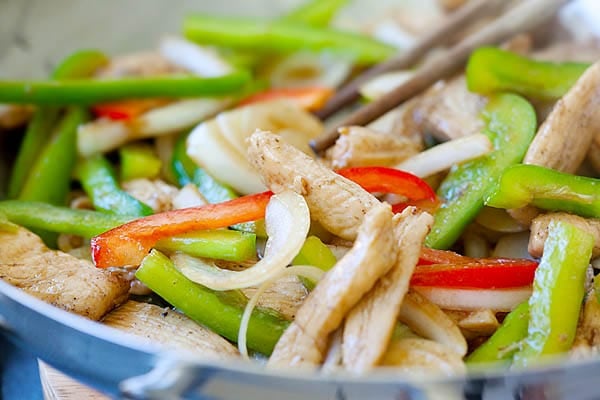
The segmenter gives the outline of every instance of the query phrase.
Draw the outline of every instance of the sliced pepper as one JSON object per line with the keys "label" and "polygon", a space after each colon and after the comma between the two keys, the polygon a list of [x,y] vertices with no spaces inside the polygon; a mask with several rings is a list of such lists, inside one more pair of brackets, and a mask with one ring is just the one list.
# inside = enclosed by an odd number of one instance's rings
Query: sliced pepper
{"label": "sliced pepper", "polygon": [[560,221],[552,221],[549,226],[549,232],[540,264],[536,272],[532,294],[529,301],[529,317],[528,332],[521,349],[514,355],[514,365],[518,367],[525,367],[533,365],[539,362],[542,356],[562,353],[568,351],[572,346],[585,292],[585,281],[586,273],[590,260],[594,243],[594,239],[592,235],[570,224]]}
{"label": "sliced pepper", "polygon": [[[353,181],[369,192],[373,192],[390,193],[403,196],[408,198],[410,202],[416,202],[421,201],[420,206],[426,208],[433,209],[437,208],[438,200],[435,193],[427,183],[418,177],[410,173],[386,167],[351,167],[338,170],[335,172]],[[408,205],[404,203],[395,207],[394,211],[398,212]]]}
{"label": "sliced pepper", "polygon": [[[136,273],[136,277],[148,287],[175,307],[185,313],[188,317],[230,340],[236,343],[242,315],[245,307],[245,302],[241,302],[236,292],[216,292],[189,280],[177,270],[171,261],[160,252],[153,250],[143,261]],[[283,332],[290,323],[272,312],[262,309],[254,309],[249,322],[247,334],[247,343],[249,348],[269,356]]]}
{"label": "sliced pepper", "polygon": [[[48,140],[59,115],[59,110],[54,107],[40,107],[35,112],[28,126],[14,164],[9,183],[8,198],[17,198],[20,194],[29,172]],[[103,53],[93,50],[82,50],[74,53],[65,58],[56,68],[51,76],[55,80],[88,78],[100,67],[107,63],[108,59]]]}
{"label": "sliced pepper", "polygon": [[285,88],[269,89],[265,91],[254,94],[244,99],[240,103],[240,105],[245,105],[260,102],[282,99],[290,101],[296,104],[300,107],[308,111],[314,111],[321,108],[333,93],[331,89],[323,87],[302,87],[298,88]]}
{"label": "sliced pepper", "polygon": [[[316,236],[308,236],[299,252],[293,260],[291,265],[308,265],[316,267],[324,271],[328,271],[336,264],[337,260],[333,252]],[[302,282],[309,291],[315,288],[316,283],[306,278],[300,277]]]}
{"label": "sliced pepper", "polygon": [[520,96],[511,94],[499,94],[491,97],[483,113],[486,124],[484,132],[490,139],[494,146],[494,151],[477,159],[454,167],[442,183],[438,191],[438,196],[442,203],[435,215],[435,219],[432,229],[425,242],[428,247],[441,249],[450,247],[461,234],[466,226],[473,220],[484,204],[484,200],[506,168],[521,161],[535,134],[536,128],[536,115],[532,106]]}
{"label": "sliced pepper", "polygon": [[482,47],[473,52],[467,64],[466,72],[467,86],[471,91],[488,95],[497,92],[507,91],[514,92],[538,100],[556,100],[563,96],[574,84],[590,64],[569,62],[558,63],[531,59],[509,51],[493,47]]}
{"label": "sliced pepper", "polygon": [[157,98],[149,98],[147,99],[128,99],[104,103],[96,104],[91,107],[92,113],[98,117],[103,117],[115,120],[129,121],[139,116],[150,109],[167,104],[169,100]]}
{"label": "sliced pepper", "polygon": [[54,206],[44,202],[12,200],[0,201],[0,212],[10,221],[16,224],[50,232],[72,234],[89,238],[100,234],[125,223],[135,218],[131,216],[113,215],[89,210],[73,209],[61,206]]}
{"label": "sliced pepper", "polygon": [[519,344],[527,335],[529,319],[529,304],[526,300],[518,306],[506,316],[502,324],[489,339],[470,354],[466,359],[467,365],[470,367],[475,364],[488,363],[502,361],[510,361],[515,352],[519,349]]}
{"label": "sliced pepper", "polygon": [[120,176],[122,181],[126,181],[139,178],[154,178],[159,175],[162,167],[162,162],[150,146],[142,144],[131,144],[121,147],[119,150],[120,162]]}
{"label": "sliced pepper", "polygon": [[453,264],[442,264],[420,265],[416,267],[410,282],[411,286],[448,287],[476,288],[489,289],[519,287],[531,285],[534,278],[535,271],[538,265],[537,261],[522,259],[478,259],[472,262]]}
{"label": "sliced pepper", "polygon": [[292,21],[297,23],[301,23],[314,26],[327,26],[339,10],[348,3],[348,0],[311,0],[304,3],[279,19],[282,21]]}
{"label": "sliced pepper", "polygon": [[138,265],[150,250],[153,245],[161,239],[180,234],[207,229],[223,228],[239,223],[258,220],[264,218],[266,206],[272,194],[271,191],[239,198],[221,203],[170,211],[135,220],[92,238],[91,244],[92,252],[92,257],[97,267],[104,268],[115,266]]}
{"label": "sliced pepper", "polygon": [[157,77],[135,78],[119,78],[97,80],[87,79],[52,81],[0,81],[0,102],[63,105],[86,105],[112,101],[126,98],[187,97],[218,96],[238,92],[250,81],[250,74],[245,71],[236,71],[226,75],[208,78],[188,75],[173,75]]}
{"label": "sliced pepper", "polygon": [[530,204],[542,209],[566,211],[586,217],[600,218],[600,179],[573,175],[540,166],[519,164],[506,169],[486,200],[486,205],[498,208],[519,208]]}
{"label": "sliced pepper", "polygon": [[77,167],[76,173],[81,183],[84,190],[91,200],[96,210],[113,214],[133,216],[145,216],[153,214],[152,208],[140,201],[121,189],[118,184],[115,174],[111,165],[106,158],[101,155],[96,155],[81,161]]}
{"label": "sliced pepper", "polygon": [[237,231],[224,229],[219,230],[203,231],[189,233],[159,240],[156,244],[156,248],[162,251],[173,252],[179,251],[197,257],[211,258],[237,262],[253,259],[256,257],[256,235],[251,233]]}
{"label": "sliced pepper", "polygon": [[228,47],[236,49],[268,52],[287,53],[303,49],[316,51],[327,50],[348,54],[359,64],[372,64],[385,60],[396,53],[394,48],[363,35],[324,28],[318,28],[299,23],[286,21],[266,21],[237,17],[221,17],[196,14],[187,16],[184,20],[183,29],[185,37],[199,43]]}

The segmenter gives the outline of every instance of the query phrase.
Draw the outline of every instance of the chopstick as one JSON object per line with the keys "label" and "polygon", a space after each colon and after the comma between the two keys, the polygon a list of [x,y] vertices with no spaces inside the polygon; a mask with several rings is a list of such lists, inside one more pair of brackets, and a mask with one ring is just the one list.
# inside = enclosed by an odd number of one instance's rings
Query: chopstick
{"label": "chopstick", "polygon": [[321,119],[327,118],[359,98],[359,88],[365,83],[377,76],[390,71],[411,67],[433,48],[443,44],[456,34],[462,31],[478,19],[490,15],[501,10],[506,4],[507,0],[472,0],[451,14],[444,24],[424,37],[413,47],[391,59],[377,65],[364,72],[343,87],[319,110],[315,114]]}
{"label": "chopstick", "polygon": [[311,142],[311,146],[316,153],[320,153],[335,143],[339,135],[338,128],[342,126],[357,125],[365,125],[428,88],[435,82],[457,72],[463,67],[471,52],[479,46],[499,43],[519,33],[530,31],[543,22],[555,15],[559,8],[570,0],[526,0],[509,10],[487,26],[467,37],[443,54],[428,61],[417,70],[411,78],[387,94],[357,110],[334,127]]}

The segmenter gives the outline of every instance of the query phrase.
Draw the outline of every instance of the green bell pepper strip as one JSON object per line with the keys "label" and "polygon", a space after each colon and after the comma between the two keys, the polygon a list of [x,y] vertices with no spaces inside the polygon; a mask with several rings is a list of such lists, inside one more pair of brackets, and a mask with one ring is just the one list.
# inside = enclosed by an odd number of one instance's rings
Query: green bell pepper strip
{"label": "green bell pepper strip", "polygon": [[484,156],[453,168],[443,182],[438,190],[437,194],[442,204],[435,214],[435,219],[431,232],[426,238],[426,245],[431,248],[442,249],[450,247],[461,234],[466,226],[473,220],[484,204],[484,200],[506,168],[521,161],[536,132],[536,116],[533,107],[520,96],[511,94],[499,94],[491,97],[483,113],[483,117],[486,123],[483,133],[489,137],[494,147],[494,151]]}
{"label": "green bell pepper strip", "polygon": [[59,110],[53,107],[42,107],[35,111],[27,127],[16,159],[14,163],[8,186],[8,198],[17,198],[30,171],[32,165],[44,147],[52,131],[54,125],[58,118]]}
{"label": "green bell pepper strip", "polygon": [[162,162],[159,157],[155,154],[151,147],[143,144],[132,144],[124,146],[119,149],[120,163],[120,177],[122,181],[126,181],[139,178],[154,178],[159,175],[162,167]]}
{"label": "green bell pepper strip", "polygon": [[84,190],[91,200],[96,210],[112,214],[135,216],[145,216],[153,214],[152,208],[140,201],[121,189],[119,186],[112,167],[108,160],[101,155],[96,155],[81,161],[77,166],[76,171],[76,175],[80,181]]}
{"label": "green bell pepper strip", "polygon": [[250,80],[250,74],[245,71],[237,71],[224,76],[207,78],[188,75],[174,75],[155,77],[102,79],[47,81],[0,81],[0,102],[17,103],[27,103],[47,105],[87,105],[129,98],[168,97],[182,98],[187,97],[218,96],[239,92]]}
{"label": "green bell pepper strip", "polygon": [[71,234],[82,236],[86,238],[91,238],[116,227],[136,218],[131,216],[124,216],[108,214],[90,210],[73,209],[59,206],[54,206],[44,202],[12,200],[0,201],[0,213],[4,214],[9,221],[20,225],[51,232]]}
{"label": "green bell pepper strip", "polygon": [[[19,152],[15,161],[9,183],[8,198],[17,198],[27,177],[32,164],[33,164],[45,145],[55,123],[58,118],[59,110],[53,107],[40,107],[34,114],[26,130]],[[82,50],[74,53],[67,57],[57,66],[52,75],[52,79],[60,80],[86,78],[90,76],[100,67],[108,63],[108,58],[101,52],[94,50]]]}
{"label": "green bell pepper strip", "polygon": [[466,359],[467,365],[471,367],[476,364],[506,361],[510,361],[513,355],[518,349],[518,345],[527,335],[529,316],[529,303],[526,301],[519,305],[506,316],[502,324],[489,339],[470,354]]}
{"label": "green bell pepper strip", "polygon": [[530,204],[542,209],[558,211],[567,211],[585,217],[600,218],[600,179],[568,174],[540,166],[519,164],[506,169],[499,179],[486,200],[486,205],[498,208],[519,208]]}
{"label": "green bell pepper strip", "polygon": [[55,69],[52,75],[52,79],[58,80],[81,79],[88,78],[94,75],[97,70],[102,67],[107,65],[110,61],[108,57],[103,53],[97,50],[80,50],[75,52],[62,61]]}
{"label": "green bell pepper strip", "polygon": [[78,106],[67,110],[57,126],[50,139],[32,167],[28,177],[23,186],[19,199],[22,200],[41,201],[56,205],[64,204],[70,187],[71,173],[76,160],[76,141],[77,127],[88,119],[88,112]]}
{"label": "green bell pepper strip", "polygon": [[482,47],[473,52],[468,62],[466,69],[467,86],[471,91],[487,95],[495,92],[506,91],[514,92],[536,100],[557,100],[567,92],[590,65],[586,63],[563,62],[561,63],[542,61],[530,59],[512,52],[493,47]]}
{"label": "green bell pepper strip", "polygon": [[[189,280],[179,272],[168,258],[156,250],[152,250],[150,254],[146,256],[136,273],[136,277],[149,288],[193,320],[234,342],[237,341],[239,328],[245,304],[238,301],[238,295],[233,300],[229,299],[228,292],[216,292]],[[262,309],[255,309],[251,316],[247,333],[248,348],[269,356],[279,338],[289,323],[275,314]]]}
{"label": "green bell pepper strip", "polygon": [[[324,271],[328,271],[336,264],[337,260],[333,252],[316,236],[308,236],[299,252],[292,261],[291,265],[308,265],[316,267]],[[314,289],[316,283],[304,277],[300,277],[301,281],[308,290]]]}
{"label": "green bell pepper strip", "polygon": [[396,50],[390,46],[359,34],[334,30],[326,28],[317,28],[294,22],[266,21],[241,18],[208,16],[200,14],[188,15],[184,20],[183,29],[185,37],[202,44],[208,44],[244,50],[251,50],[269,53],[288,53],[303,49],[315,51],[328,50],[351,55],[357,64],[371,64],[383,61],[395,54]]}
{"label": "green bell pepper strip", "polygon": [[255,258],[256,256],[256,235],[251,233],[222,229],[220,230],[214,230],[194,232],[165,239],[158,241],[155,247],[161,251],[168,252],[183,252],[192,256],[225,260],[235,262],[239,262]]}
{"label": "green bell pepper strip", "polygon": [[528,333],[523,343],[521,350],[515,353],[513,365],[517,367],[525,367],[533,365],[539,362],[542,356],[564,353],[571,348],[574,339],[585,290],[586,273],[590,260],[594,243],[594,239],[592,235],[570,224],[559,221],[553,221],[549,226],[549,235],[544,247],[544,252],[540,263],[535,275],[532,294],[529,300],[529,318]]}
{"label": "green bell pepper strip", "polygon": [[279,19],[281,21],[287,21],[309,25],[317,27],[323,27],[329,25],[330,21],[334,18],[338,11],[348,3],[348,0],[311,0],[304,3]]}

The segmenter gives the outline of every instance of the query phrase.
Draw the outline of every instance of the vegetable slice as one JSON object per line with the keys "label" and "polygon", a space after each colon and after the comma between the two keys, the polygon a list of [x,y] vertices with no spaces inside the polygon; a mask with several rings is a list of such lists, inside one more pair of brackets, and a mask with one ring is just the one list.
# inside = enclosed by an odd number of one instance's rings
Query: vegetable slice
{"label": "vegetable slice", "polygon": [[293,259],[302,247],[310,226],[310,216],[308,207],[303,197],[292,191],[284,191],[271,197],[266,210],[266,225],[268,237],[265,253],[262,259],[250,268],[240,271],[234,271],[215,268],[208,268],[202,263],[195,263],[193,258],[177,253],[173,258],[176,268],[189,279],[214,290],[229,290],[257,286],[280,273]]}

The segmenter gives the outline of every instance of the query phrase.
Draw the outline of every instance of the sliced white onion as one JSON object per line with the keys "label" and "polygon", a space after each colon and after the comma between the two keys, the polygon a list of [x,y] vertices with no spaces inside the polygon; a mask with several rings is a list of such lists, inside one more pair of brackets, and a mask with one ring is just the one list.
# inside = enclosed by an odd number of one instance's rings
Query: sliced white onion
{"label": "sliced white onion", "polygon": [[486,135],[478,133],[445,142],[435,146],[412,157],[395,166],[395,168],[408,172],[420,177],[427,177],[448,169],[454,165],[474,159],[486,154],[493,150],[493,146],[489,139]]}
{"label": "sliced white onion", "polygon": [[425,338],[433,340],[446,346],[461,356],[465,355],[467,351],[467,344],[465,339],[457,325],[437,306],[419,294],[412,290],[405,296],[397,319],[406,324],[413,331],[417,334]]}
{"label": "sliced white onion", "polygon": [[294,275],[303,277],[309,279],[314,282],[318,282],[326,272],[314,266],[302,265],[287,267],[274,277],[262,283],[247,303],[242,316],[238,333],[238,348],[242,357],[249,358],[246,343],[248,325],[252,313],[258,302],[261,295],[276,281],[288,275]]}
{"label": "sliced white onion", "polygon": [[185,208],[201,206],[209,204],[205,197],[201,194],[197,186],[193,183],[189,183],[179,190],[177,194],[173,196],[172,201],[173,209],[181,209]]}
{"label": "sliced white onion", "polygon": [[475,220],[478,224],[494,232],[509,233],[519,233],[528,230],[528,225],[522,224],[511,216],[505,209],[494,208],[490,207],[484,207],[478,214]]}
{"label": "sliced white onion", "polygon": [[209,99],[203,98],[178,101],[165,106],[156,108],[144,113],[136,119],[126,122],[101,118],[79,126],[78,131],[78,150],[80,155],[84,156],[111,151],[130,141],[146,138],[166,135],[190,128],[227,107],[232,101],[228,99]]}
{"label": "sliced white onion", "polygon": [[271,86],[287,88],[294,87],[305,87],[318,86],[331,88],[335,88],[341,85],[350,74],[352,67],[352,61],[344,58],[338,54],[323,53],[319,54],[308,52],[299,52],[283,58],[277,62],[269,69],[268,74],[270,80]]}
{"label": "sliced white onion", "polygon": [[264,257],[250,268],[240,271],[234,271],[209,267],[195,258],[182,254],[176,254],[173,258],[174,263],[178,270],[189,279],[214,290],[230,290],[257,286],[280,273],[290,263],[300,250],[307,235],[310,224],[310,217],[308,207],[303,197],[292,191],[285,191],[271,197],[266,209],[266,229],[269,238],[267,242]]}
{"label": "sliced white onion", "polygon": [[399,49],[408,49],[414,46],[417,39],[417,37],[401,27],[397,22],[391,19],[386,19],[374,26],[373,32],[373,36],[377,39]]}
{"label": "sliced white onion", "polygon": [[297,105],[287,101],[268,101],[249,105],[221,113],[215,118],[198,125],[189,136],[186,147],[188,155],[199,165],[206,169],[208,173],[216,179],[231,186],[238,192],[243,194],[254,193],[264,191],[265,187],[258,172],[254,169],[247,159],[247,139],[257,129],[273,132],[281,136],[283,140],[309,155],[313,155],[308,143],[322,132],[323,127],[319,120]]}
{"label": "sliced white onion", "polygon": [[456,310],[473,311],[481,309],[490,309],[497,312],[507,312],[512,310],[519,304],[529,298],[533,289],[529,286],[524,287],[505,289],[474,289],[454,288],[432,287],[413,287],[414,290],[422,295],[432,302],[445,309]]}
{"label": "sliced white onion", "polygon": [[179,37],[170,36],[163,39],[159,45],[159,52],[173,64],[188,70],[198,75],[208,77],[215,77],[224,75],[231,72],[232,68],[214,49],[201,46]]}
{"label": "sliced white onion", "polygon": [[379,98],[391,91],[405,82],[413,76],[414,71],[399,71],[383,74],[369,81],[360,87],[359,90],[360,94],[367,99],[374,100]]}

